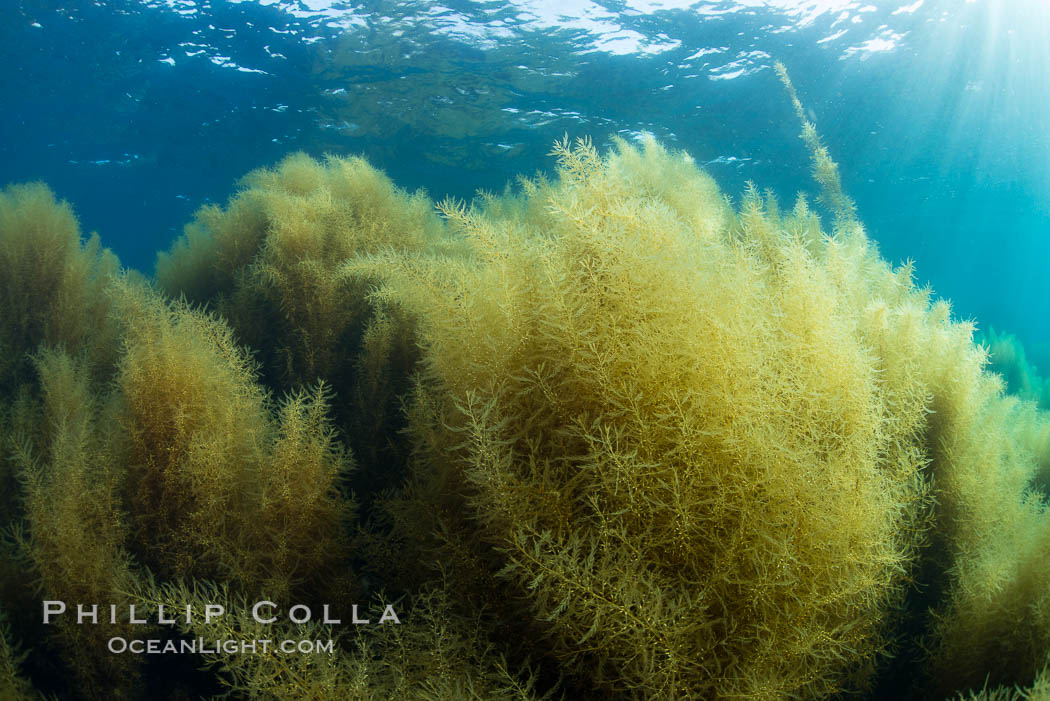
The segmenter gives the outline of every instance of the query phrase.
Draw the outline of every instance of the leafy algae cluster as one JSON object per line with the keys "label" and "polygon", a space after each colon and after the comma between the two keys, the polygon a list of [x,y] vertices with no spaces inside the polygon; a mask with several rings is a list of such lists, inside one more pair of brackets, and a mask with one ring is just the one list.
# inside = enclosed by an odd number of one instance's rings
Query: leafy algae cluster
{"label": "leafy algae cluster", "polygon": [[984,335],[983,342],[989,347],[990,365],[992,370],[1003,376],[1008,391],[1025,399],[1036,402],[1042,409],[1050,409],[1050,381],[1041,375],[1039,370],[1030,360],[1023,345],[1017,337],[1009,333],[997,333],[993,327]]}
{"label": "leafy algae cluster", "polygon": [[[0,193],[0,511],[5,528],[0,545],[0,696],[7,698],[198,698],[219,694],[258,699],[608,699],[948,698],[1045,698],[1050,632],[1050,519],[1043,490],[1050,479],[1050,423],[1034,403],[1006,394],[970,324],[952,320],[948,305],[913,284],[911,266],[887,266],[866,236],[830,158],[781,68],[813,159],[821,206],[800,197],[789,211],[752,186],[734,204],[690,158],[649,140],[600,153],[586,140],[555,144],[556,171],[466,204],[406,193],[360,158],[294,156],[248,176],[225,207],[204,207],[158,264],[154,280],[126,271],[43,185],[12,186]],[[248,611],[254,603],[399,611],[400,624],[349,625],[196,615],[173,624],[40,622],[43,600],[143,609]],[[324,655],[210,650],[189,658],[111,653],[112,640],[332,640]]]}

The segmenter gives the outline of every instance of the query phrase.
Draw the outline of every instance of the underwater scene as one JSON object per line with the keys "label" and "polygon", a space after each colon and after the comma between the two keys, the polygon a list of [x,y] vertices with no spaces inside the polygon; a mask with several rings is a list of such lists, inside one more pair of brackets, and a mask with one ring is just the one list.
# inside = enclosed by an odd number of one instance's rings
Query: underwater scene
{"label": "underwater scene", "polygon": [[0,700],[301,699],[1050,700],[1050,3],[1040,0],[4,0],[0,5],[0,641]]}

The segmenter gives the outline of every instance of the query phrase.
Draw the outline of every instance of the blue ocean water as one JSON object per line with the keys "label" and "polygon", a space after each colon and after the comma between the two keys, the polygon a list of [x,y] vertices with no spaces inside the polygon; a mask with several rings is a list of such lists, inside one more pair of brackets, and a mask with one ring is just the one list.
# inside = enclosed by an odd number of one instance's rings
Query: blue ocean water
{"label": "blue ocean water", "polygon": [[198,206],[228,198],[239,177],[292,151],[365,155],[405,188],[468,198],[478,189],[498,190],[517,174],[551,169],[550,144],[564,134],[592,137],[598,144],[647,132],[705,164],[729,195],[738,196],[749,179],[790,201],[799,190],[815,192],[795,115],[770,66],[776,59],[785,62],[872,236],[890,261],[916,260],[918,278],[952,301],[957,316],[1018,334],[1039,359],[1050,360],[1050,152],[1049,3],[1044,0],[560,0],[339,3],[329,0],[3,0],[0,11],[0,185],[42,179],[74,206],[85,230],[96,230],[126,265],[151,272],[156,251],[167,248]]}

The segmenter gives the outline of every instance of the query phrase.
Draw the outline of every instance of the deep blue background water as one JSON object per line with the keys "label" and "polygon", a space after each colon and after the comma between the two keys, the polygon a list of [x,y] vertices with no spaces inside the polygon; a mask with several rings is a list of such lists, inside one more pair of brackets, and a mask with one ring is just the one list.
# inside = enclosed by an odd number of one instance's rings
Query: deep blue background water
{"label": "deep blue background water", "polygon": [[861,217],[889,261],[916,260],[919,279],[953,301],[957,315],[1019,334],[1036,353],[1050,346],[1050,77],[1050,3],[1045,0],[934,0],[855,2],[848,0],[632,0],[389,2],[162,0],[0,0],[0,184],[42,179],[74,205],[85,230],[97,230],[125,264],[151,272],[156,251],[167,247],[200,204],[225,201],[241,175],[297,149],[313,155],[362,153],[405,188],[468,197],[479,188],[498,190],[518,173],[550,168],[549,145],[563,134],[592,136],[599,144],[645,131],[694,155],[736,197],[749,179],[790,201],[798,190],[814,192],[796,118],[770,67],[774,58],[784,61],[858,204]]}

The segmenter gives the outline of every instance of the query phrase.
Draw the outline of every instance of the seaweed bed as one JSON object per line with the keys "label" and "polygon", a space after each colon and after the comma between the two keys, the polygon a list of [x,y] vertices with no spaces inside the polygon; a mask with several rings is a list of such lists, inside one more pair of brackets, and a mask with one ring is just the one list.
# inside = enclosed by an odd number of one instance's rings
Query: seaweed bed
{"label": "seaweed bed", "polygon": [[[203,207],[148,280],[120,265],[43,184],[11,185],[0,194],[0,503],[1,697],[6,698],[376,698],[704,698],[1045,698],[1050,682],[1043,671],[1050,645],[1050,519],[1043,494],[1050,474],[1050,423],[1034,401],[1042,386],[1030,379],[1027,401],[1006,392],[971,324],[952,319],[948,304],[914,285],[910,266],[889,267],[869,239],[782,66],[778,68],[804,128],[822,198],[782,210],[774,196],[752,187],[733,204],[687,154],[669,152],[650,139],[601,154],[586,140],[555,144],[556,170],[467,204],[405,193],[361,158],[290,156],[273,168],[250,173],[225,207]],[[208,647],[194,655],[113,653],[114,639],[178,645],[192,641],[333,640],[321,655]],[[42,624],[43,601],[67,601],[70,612]],[[100,605],[99,623],[76,622],[74,605]],[[272,602],[276,623],[246,616],[256,602]],[[152,619],[141,625],[123,615],[134,605]],[[293,604],[316,613],[295,624]],[[319,620],[327,605],[344,623]],[[160,620],[160,608],[191,613]],[[208,620],[209,604],[230,613]]]}

